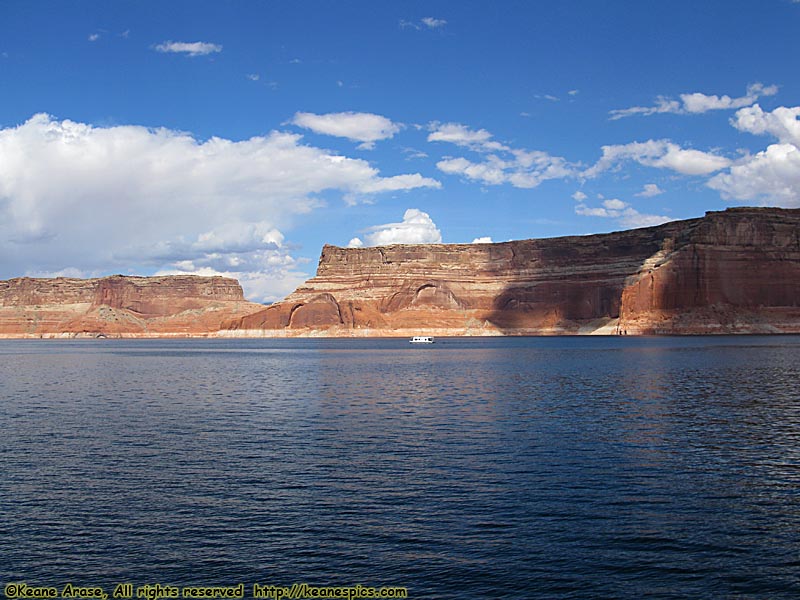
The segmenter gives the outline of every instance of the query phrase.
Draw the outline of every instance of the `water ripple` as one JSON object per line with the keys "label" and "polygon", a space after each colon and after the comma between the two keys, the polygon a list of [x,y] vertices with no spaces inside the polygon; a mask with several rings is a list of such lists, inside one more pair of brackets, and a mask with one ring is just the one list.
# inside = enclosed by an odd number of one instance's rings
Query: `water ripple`
{"label": "water ripple", "polygon": [[23,581],[38,585],[137,583],[207,584],[308,582],[318,585],[402,585],[419,598],[690,597],[791,598],[800,594],[800,494],[800,337],[614,338],[444,340],[429,348],[409,348],[405,340],[255,340],[0,342],[0,466],[0,582]]}

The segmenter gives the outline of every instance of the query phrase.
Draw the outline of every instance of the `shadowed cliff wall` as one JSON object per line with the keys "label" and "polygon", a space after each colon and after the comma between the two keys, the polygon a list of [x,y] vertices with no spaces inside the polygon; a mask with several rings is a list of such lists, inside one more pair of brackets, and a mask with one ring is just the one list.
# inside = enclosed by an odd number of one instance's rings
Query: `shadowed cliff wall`
{"label": "shadowed cliff wall", "polygon": [[89,280],[20,278],[0,282],[0,337],[218,335],[236,336],[495,335],[702,333],[800,333],[800,209],[738,208],[654,227],[605,234],[489,244],[407,245],[353,249],[324,246],[316,275],[281,302],[266,308],[245,301],[239,284],[232,279],[185,276],[153,277],[113,277]]}
{"label": "shadowed cliff wall", "polygon": [[660,226],[605,234],[489,244],[407,245],[352,249],[324,246],[316,276],[280,303],[226,324],[227,335],[408,335],[414,333],[469,335],[525,334],[791,332],[800,331],[800,313],[796,304],[800,287],[800,209],[744,208],[706,214],[705,218],[671,222]]}
{"label": "shadowed cliff wall", "polygon": [[800,332],[800,211],[775,209],[730,209],[720,213],[710,213],[703,219],[681,231],[666,253],[652,257],[628,282],[622,296],[620,328],[631,333],[679,333]]}

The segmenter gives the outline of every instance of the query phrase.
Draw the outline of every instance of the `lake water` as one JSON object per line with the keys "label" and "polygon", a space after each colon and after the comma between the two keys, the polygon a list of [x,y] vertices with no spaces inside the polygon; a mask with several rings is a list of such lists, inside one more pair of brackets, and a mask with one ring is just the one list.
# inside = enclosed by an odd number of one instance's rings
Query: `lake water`
{"label": "lake water", "polygon": [[244,585],[249,598],[252,585],[406,586],[409,598],[603,598],[674,597],[797,598],[800,587],[800,336],[767,337],[438,339],[433,346],[411,346],[407,340],[266,340],[0,341],[0,585],[20,581],[32,586],[101,585],[110,593],[115,584]]}

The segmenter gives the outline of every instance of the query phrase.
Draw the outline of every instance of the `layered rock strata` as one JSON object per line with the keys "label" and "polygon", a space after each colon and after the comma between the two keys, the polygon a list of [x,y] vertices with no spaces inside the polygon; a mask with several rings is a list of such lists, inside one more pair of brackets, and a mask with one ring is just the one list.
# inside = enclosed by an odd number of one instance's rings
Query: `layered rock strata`
{"label": "layered rock strata", "polygon": [[648,258],[636,274],[626,280],[621,302],[620,327],[630,333],[666,333],[689,334],[724,333],[800,333],[800,209],[728,209],[720,213],[707,213],[706,217],[690,224],[674,239],[665,240],[664,250]]}
{"label": "layered rock strata", "polygon": [[132,337],[205,336],[216,333],[223,323],[260,310],[264,306],[245,301],[241,287],[236,280],[221,277],[174,276],[152,277],[116,276],[94,279],[57,278],[53,279],[18,278],[0,282],[0,337]]}
{"label": "layered rock strata", "polygon": [[437,335],[484,335],[779,333],[800,332],[800,210],[764,208],[740,208],[708,213],[703,218],[608,234],[519,241],[494,244],[406,245],[351,249],[324,246],[316,275],[283,301],[260,311],[226,322],[224,336],[285,336],[308,335],[346,336]]}

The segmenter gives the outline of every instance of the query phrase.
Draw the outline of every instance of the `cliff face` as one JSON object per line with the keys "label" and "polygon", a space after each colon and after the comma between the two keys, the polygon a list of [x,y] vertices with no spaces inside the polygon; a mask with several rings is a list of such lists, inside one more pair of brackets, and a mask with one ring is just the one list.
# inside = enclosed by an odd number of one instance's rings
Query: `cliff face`
{"label": "cliff face", "polygon": [[800,210],[750,208],[708,213],[705,218],[672,222],[660,226],[600,235],[469,245],[401,245],[353,249],[324,246],[316,276],[282,302],[225,324],[226,335],[409,335],[413,334],[458,335],[617,333],[675,333],[800,332]]}
{"label": "cliff face", "polygon": [[627,282],[622,297],[620,327],[634,333],[779,333],[800,332],[800,210],[760,209],[730,209],[722,213],[711,213],[679,235],[668,252],[653,257]]}
{"label": "cliff face", "polygon": [[218,331],[222,323],[261,310],[263,306],[245,301],[238,281],[221,277],[174,276],[154,277],[129,277],[119,276],[85,280],[65,278],[45,279],[19,278],[0,282],[0,337],[83,337],[112,336],[141,337],[169,335],[206,335]]}
{"label": "cliff face", "polygon": [[98,279],[14,279],[0,282],[0,337],[126,336],[131,337],[200,335],[263,336],[491,335],[705,333],[800,333],[800,209],[742,208],[707,214],[704,218],[669,223],[662,226],[598,235],[471,245],[401,245],[354,249],[324,246],[316,276],[283,301],[267,308],[244,300],[240,285],[233,279],[194,276],[132,277],[117,276]]}

